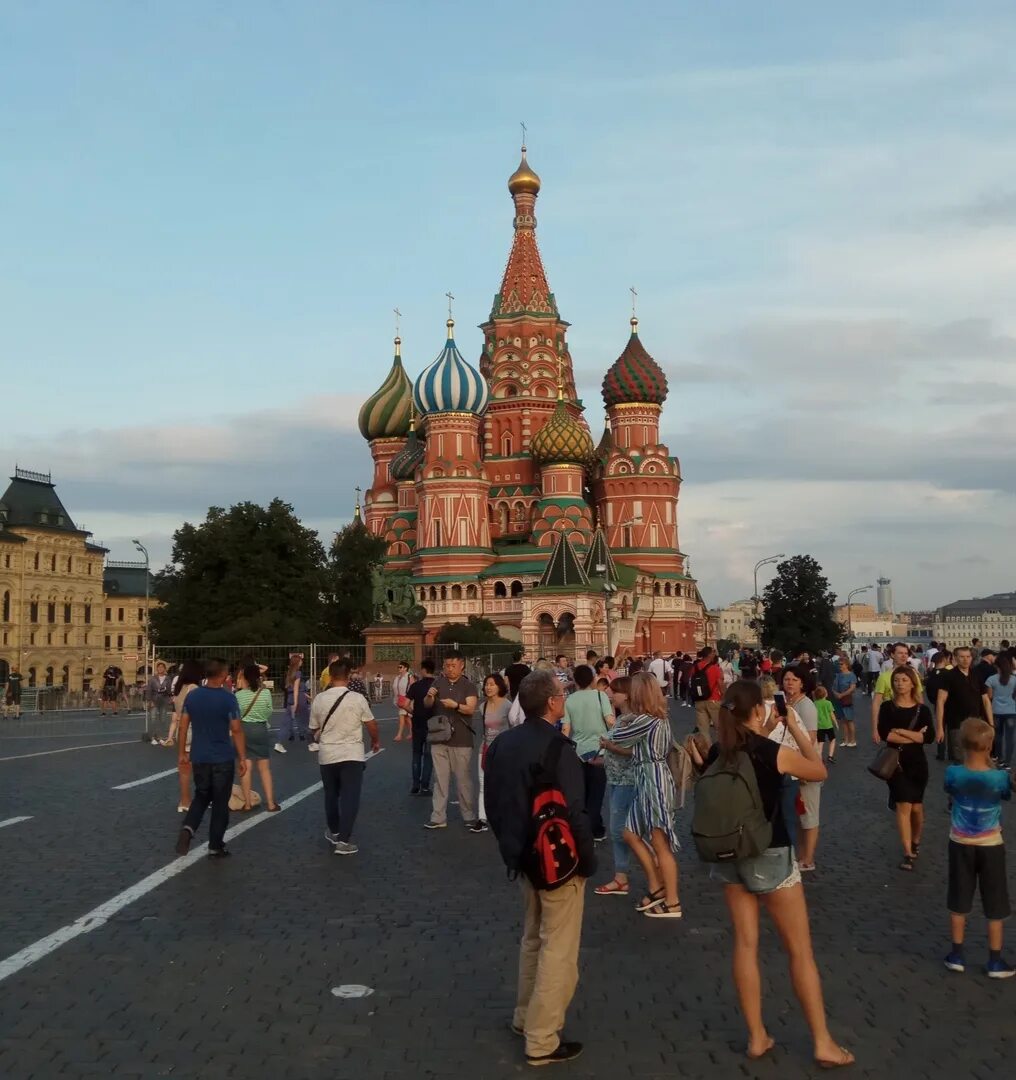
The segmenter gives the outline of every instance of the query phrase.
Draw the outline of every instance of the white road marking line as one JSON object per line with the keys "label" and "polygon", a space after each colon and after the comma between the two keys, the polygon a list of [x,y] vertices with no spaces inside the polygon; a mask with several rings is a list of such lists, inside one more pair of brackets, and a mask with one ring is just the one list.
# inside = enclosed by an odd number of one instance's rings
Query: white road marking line
{"label": "white road marking line", "polygon": [[12,825],[22,822],[32,820],[32,816],[20,816],[0,821],[0,828],[6,827]]}
{"label": "white road marking line", "polygon": [[176,767],[156,773],[140,779],[112,787],[112,790],[117,791],[125,790],[140,786],[177,773],[178,769]]}
{"label": "white road marking line", "polygon": [[[0,962],[0,982],[40,960],[77,937],[100,927],[121,910],[196,863],[206,859],[206,848],[202,847],[174,860],[67,925],[40,939]],[[226,841],[231,840],[262,823],[279,815],[266,812],[255,817],[248,818],[226,832]],[[321,791],[321,785],[319,781],[280,802],[281,813],[313,794]]]}
{"label": "white road marking line", "polygon": [[85,745],[83,746],[69,747],[53,750],[43,751],[20,755],[0,758],[0,762],[19,760],[54,754],[58,754],[88,749],[120,745],[126,745],[129,743],[139,743],[139,739],[134,739]]}

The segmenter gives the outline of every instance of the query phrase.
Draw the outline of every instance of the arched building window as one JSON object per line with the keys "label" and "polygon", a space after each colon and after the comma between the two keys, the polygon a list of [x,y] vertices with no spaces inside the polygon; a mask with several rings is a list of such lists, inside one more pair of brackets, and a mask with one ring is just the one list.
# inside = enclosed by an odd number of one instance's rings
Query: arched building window
{"label": "arched building window", "polygon": [[522,595],[523,589],[522,581],[516,580],[511,583],[510,591],[511,597],[517,597]]}
{"label": "arched building window", "polygon": [[507,590],[504,581],[497,581],[494,586],[494,598],[507,598]]}
{"label": "arched building window", "polygon": [[513,434],[509,431],[507,431],[502,434],[501,441],[501,454],[506,457],[512,455],[513,451]]}
{"label": "arched building window", "polygon": [[475,600],[477,596],[477,588],[475,584],[471,584],[467,586],[466,593],[466,600]]}
{"label": "arched building window", "polygon": [[462,590],[460,585],[457,584],[452,586],[451,591],[451,600],[462,600]]}

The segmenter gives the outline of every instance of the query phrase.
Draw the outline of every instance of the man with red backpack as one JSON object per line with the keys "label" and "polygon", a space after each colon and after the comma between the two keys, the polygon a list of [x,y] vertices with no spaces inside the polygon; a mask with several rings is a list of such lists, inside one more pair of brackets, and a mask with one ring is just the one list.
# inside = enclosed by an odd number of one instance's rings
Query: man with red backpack
{"label": "man with red backpack", "polygon": [[586,880],[596,869],[592,828],[586,810],[582,767],[573,744],[556,730],[565,712],[564,688],[552,672],[537,670],[522,678],[517,699],[526,718],[523,723],[498,735],[487,751],[485,766],[485,798],[487,818],[510,876],[521,882],[525,908],[520,950],[517,1004],[511,1024],[512,1032],[525,1037],[526,1063],[536,1066],[568,1061],[581,1054],[582,1043],[562,1040],[559,1035],[578,981],[578,957]]}
{"label": "man with red backpack", "polygon": [[709,646],[705,646],[700,650],[692,672],[690,683],[691,697],[695,707],[697,731],[711,739],[711,728],[715,728],[718,720],[720,703],[725,689],[722,669],[719,664],[716,651]]}

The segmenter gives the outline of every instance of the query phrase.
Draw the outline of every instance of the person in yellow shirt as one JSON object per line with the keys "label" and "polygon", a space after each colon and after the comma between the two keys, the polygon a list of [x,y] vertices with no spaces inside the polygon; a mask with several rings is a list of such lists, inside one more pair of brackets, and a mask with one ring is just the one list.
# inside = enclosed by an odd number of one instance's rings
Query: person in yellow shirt
{"label": "person in yellow shirt", "polygon": [[331,678],[329,668],[332,663],[340,659],[340,654],[331,652],[328,656],[328,660],[319,678],[319,691],[322,692],[331,686]]}

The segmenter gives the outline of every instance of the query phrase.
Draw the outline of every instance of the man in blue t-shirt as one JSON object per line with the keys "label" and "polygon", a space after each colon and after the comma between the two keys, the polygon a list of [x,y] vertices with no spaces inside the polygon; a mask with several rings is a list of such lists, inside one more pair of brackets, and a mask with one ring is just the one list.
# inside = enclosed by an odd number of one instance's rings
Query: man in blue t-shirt
{"label": "man in blue t-shirt", "polygon": [[[226,857],[229,853],[223,843],[229,820],[229,800],[233,786],[235,763],[238,757],[240,777],[246,773],[245,744],[240,711],[234,694],[223,687],[229,671],[224,660],[212,660],[207,664],[205,685],[194,689],[186,697],[179,724],[178,740],[180,765],[191,762],[195,789],[194,796],[178,837],[176,848],[178,854],[185,855],[207,808],[211,803],[208,852],[209,857]],[[191,728],[191,745],[187,752],[187,730]]]}

